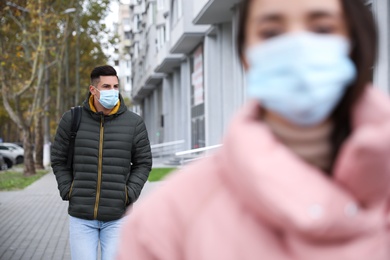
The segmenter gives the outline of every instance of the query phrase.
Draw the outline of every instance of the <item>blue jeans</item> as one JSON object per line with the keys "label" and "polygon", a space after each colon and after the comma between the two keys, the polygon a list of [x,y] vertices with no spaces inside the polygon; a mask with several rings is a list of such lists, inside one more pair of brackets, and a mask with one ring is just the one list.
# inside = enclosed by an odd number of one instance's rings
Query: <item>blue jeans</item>
{"label": "blue jeans", "polygon": [[98,244],[100,239],[101,255],[102,260],[111,260],[115,258],[117,246],[118,246],[119,233],[122,222],[123,224],[123,219],[112,221],[107,221],[107,222],[95,220],[86,220],[69,216],[70,244],[71,256],[72,260],[93,260],[97,259]]}

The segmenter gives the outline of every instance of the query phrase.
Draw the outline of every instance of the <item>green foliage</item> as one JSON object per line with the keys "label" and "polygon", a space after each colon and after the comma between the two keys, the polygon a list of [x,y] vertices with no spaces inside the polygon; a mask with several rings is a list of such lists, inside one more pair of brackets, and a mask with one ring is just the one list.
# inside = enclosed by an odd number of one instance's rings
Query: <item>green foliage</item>
{"label": "green foliage", "polygon": [[0,174],[0,191],[11,190],[18,190],[23,189],[31,184],[49,172],[48,170],[38,170],[36,175],[30,176],[23,176],[23,173],[22,168],[17,168],[13,168],[5,171],[1,171]]}
{"label": "green foliage", "polygon": [[[24,12],[15,7],[3,4],[0,14],[0,35],[2,35],[0,59],[11,93],[15,93],[24,87],[26,81],[30,80],[33,60],[43,48],[33,48],[38,46],[39,34],[38,28],[42,27],[44,48],[47,52],[46,65],[55,62],[65,63],[63,49],[66,42],[68,43],[69,57],[69,88],[60,94],[64,102],[60,115],[74,105],[73,101],[75,94],[75,70],[76,57],[75,53],[76,45],[76,12],[63,12],[72,8],[80,6],[80,36],[79,40],[80,52],[80,83],[82,92],[79,97],[84,98],[88,92],[90,71],[96,66],[106,64],[108,59],[103,50],[112,44],[112,40],[116,35],[108,30],[103,19],[108,15],[110,0],[72,0],[68,1],[58,0],[16,0],[11,1],[29,12]],[[58,72],[56,66],[51,66],[50,101],[51,110],[55,110],[57,84],[64,84],[65,78],[64,71],[59,72],[64,76],[59,79],[55,79]],[[24,107],[23,111],[31,105],[34,89],[23,94],[22,102]]]}
{"label": "green foliage", "polygon": [[[0,77],[1,99],[0,118],[2,122],[0,126],[0,134],[9,133],[16,125],[27,143],[33,143],[32,137],[40,137],[35,140],[43,140],[40,136],[43,132],[35,128],[45,113],[50,117],[50,125],[56,125],[60,116],[74,104],[76,89],[76,70],[80,74],[80,99],[84,98],[88,92],[89,78],[90,71],[96,66],[107,63],[107,58],[103,50],[114,36],[111,36],[103,22],[108,13],[110,0],[13,0],[11,1],[0,1]],[[35,173],[31,148],[26,148],[28,155],[25,159],[26,176]],[[76,45],[77,41],[80,52],[80,65],[76,68]],[[56,127],[52,127],[51,137],[53,135]],[[69,68],[69,74],[65,73],[65,68]],[[49,89],[44,96],[44,89],[47,90],[46,85]],[[76,25],[80,25],[79,35]],[[17,138],[16,135],[7,138]],[[45,111],[48,104],[48,112]]]}
{"label": "green foliage", "polygon": [[[50,125],[57,125],[59,118],[53,115],[61,115],[74,104],[76,85],[76,69],[80,73],[80,101],[84,99],[88,93],[89,75],[92,69],[96,66],[106,64],[108,59],[103,50],[113,44],[114,32],[110,32],[104,23],[104,19],[108,15],[110,0],[13,0],[11,6],[0,0],[0,87],[5,90],[10,107],[21,117],[21,122],[26,122],[35,115],[43,112],[43,103],[48,102],[49,106]],[[45,83],[38,80],[39,69],[48,68],[49,76],[49,100],[41,99],[40,103],[35,101],[43,92],[37,92],[37,87]],[[76,62],[76,12],[63,12],[79,6],[80,11],[79,15],[80,33],[79,41],[80,53],[80,68],[75,68]],[[1,99],[0,104],[0,121],[9,123],[15,116],[9,116]],[[32,78],[33,80],[32,87],[27,89],[21,96],[15,99],[15,95],[23,89]],[[68,83],[66,87],[65,64],[69,66]],[[34,73],[33,68],[34,60],[38,57],[38,68]],[[61,105],[56,107],[58,91],[61,98]],[[6,132],[5,128],[0,124],[0,134]],[[68,59],[65,55],[65,46],[68,46]],[[51,137],[57,127],[51,127]]]}
{"label": "green foliage", "polygon": [[151,182],[153,182],[162,180],[168,175],[172,172],[178,168],[153,168],[151,172],[150,173],[148,180]]}

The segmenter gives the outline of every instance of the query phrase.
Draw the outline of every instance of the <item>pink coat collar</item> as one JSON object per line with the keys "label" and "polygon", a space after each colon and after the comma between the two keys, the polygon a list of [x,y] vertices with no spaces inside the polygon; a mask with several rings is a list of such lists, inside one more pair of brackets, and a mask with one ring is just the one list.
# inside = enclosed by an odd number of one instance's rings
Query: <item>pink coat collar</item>
{"label": "pink coat collar", "polygon": [[278,230],[296,233],[311,239],[344,239],[374,230],[383,227],[385,216],[384,209],[389,198],[390,176],[390,103],[387,97],[370,87],[357,106],[353,118],[353,133],[343,146],[335,166],[333,179],[329,178],[317,169],[305,163],[274,138],[267,127],[259,119],[259,104],[253,101],[248,103],[234,119],[225,139],[223,147],[217,156],[221,160],[223,169],[221,177],[227,182],[228,186],[245,206],[274,228]]}

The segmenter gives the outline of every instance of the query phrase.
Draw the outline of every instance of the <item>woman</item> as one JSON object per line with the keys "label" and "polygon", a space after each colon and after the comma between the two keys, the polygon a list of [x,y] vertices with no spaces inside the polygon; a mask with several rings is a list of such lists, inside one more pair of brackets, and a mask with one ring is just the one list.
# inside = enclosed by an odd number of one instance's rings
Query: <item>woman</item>
{"label": "woman", "polygon": [[369,11],[361,1],[340,0],[245,0],[241,4],[241,18],[238,29],[238,50],[247,75],[248,102],[233,120],[224,139],[223,146],[215,155],[184,168],[135,210],[124,227],[118,259],[149,259],[184,260],[221,259],[225,260],[258,259],[317,259],[368,259],[373,260],[390,259],[390,193],[390,103],[387,97],[368,85],[376,51],[376,30]]}

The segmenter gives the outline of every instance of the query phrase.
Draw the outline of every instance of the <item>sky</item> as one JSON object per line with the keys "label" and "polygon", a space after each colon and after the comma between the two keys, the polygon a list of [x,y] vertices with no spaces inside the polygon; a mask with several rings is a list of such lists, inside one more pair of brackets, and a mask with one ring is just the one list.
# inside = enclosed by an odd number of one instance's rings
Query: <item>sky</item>
{"label": "sky", "polygon": [[[114,29],[114,24],[118,22],[118,12],[119,4],[117,0],[111,0],[110,6],[109,8],[110,10],[106,18],[105,19],[105,23],[110,30],[113,31]],[[112,57],[112,56],[114,52],[114,48],[107,48],[109,49],[105,49],[105,53],[109,56]],[[110,65],[114,65],[114,61],[110,59],[109,62]]]}
{"label": "sky", "polygon": [[113,29],[113,24],[117,22],[118,14],[118,5],[119,7],[118,1],[114,0],[111,0],[110,7],[110,11],[108,15],[105,20],[106,24],[109,28]]}
{"label": "sky", "polygon": [[[121,1],[115,0],[111,0],[110,7],[109,6],[110,11],[106,18],[105,19],[105,23],[109,29],[113,31],[114,29],[114,24],[119,22],[118,21],[119,3],[119,2],[125,4],[129,4],[131,0],[119,0]],[[112,56],[114,52],[114,48],[110,48],[104,51],[104,52],[110,56]],[[108,62],[112,65],[113,61],[111,60]]]}

